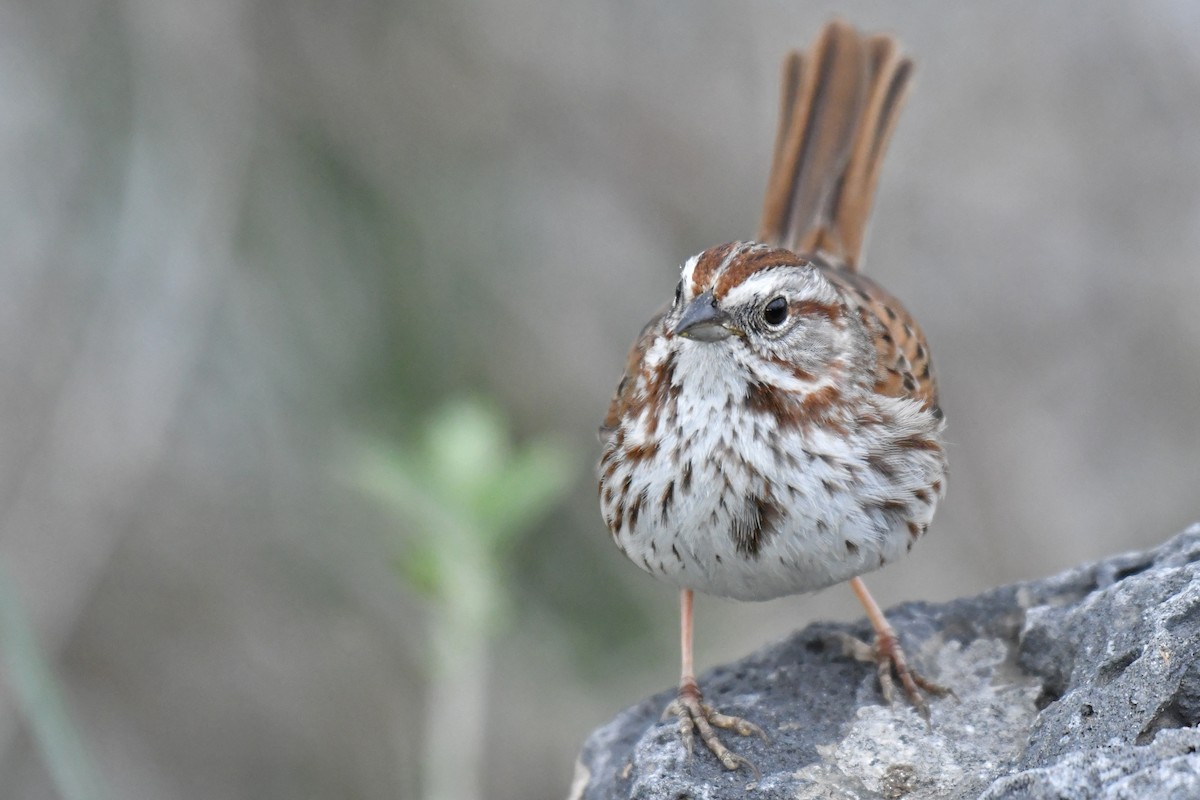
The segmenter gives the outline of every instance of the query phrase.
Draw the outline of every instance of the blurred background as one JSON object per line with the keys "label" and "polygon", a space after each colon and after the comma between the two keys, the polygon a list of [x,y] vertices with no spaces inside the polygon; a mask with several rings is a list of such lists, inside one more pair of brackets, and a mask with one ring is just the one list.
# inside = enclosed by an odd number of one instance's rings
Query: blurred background
{"label": "blurred background", "polygon": [[[863,28],[894,31],[918,60],[917,81],[885,167],[866,268],[908,304],[933,343],[951,440],[949,495],[929,535],[910,557],[869,580],[879,601],[943,600],[1163,540],[1200,516],[1200,257],[1200,11],[1185,0],[972,4],[953,2],[578,3],[543,0],[330,3],[313,0],[0,0],[0,772],[0,798],[420,798],[483,786],[486,798],[563,798],[581,740],[620,709],[677,680],[677,595],[625,561],[608,540],[594,498],[595,431],[639,326],[672,292],[680,261],[711,245],[754,233],[769,159],[780,57],[836,12]],[[849,591],[839,589],[757,605],[698,599],[698,666],[732,660],[815,619],[860,616]]]}

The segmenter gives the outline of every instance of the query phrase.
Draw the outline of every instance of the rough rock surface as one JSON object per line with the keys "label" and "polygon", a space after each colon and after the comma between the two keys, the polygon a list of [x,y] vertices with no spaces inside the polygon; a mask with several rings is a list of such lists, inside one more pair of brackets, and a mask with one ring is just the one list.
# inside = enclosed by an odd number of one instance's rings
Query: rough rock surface
{"label": "rough rock surface", "polygon": [[623,712],[588,738],[578,762],[570,800],[768,798],[984,798],[988,800],[1200,798],[1200,573],[1200,524],[1149,552],[1122,555],[1042,580],[1012,585],[942,605],[908,604],[887,612],[913,660],[927,676],[953,688],[958,697],[932,700],[932,729],[907,705],[881,706],[872,666],[844,658],[837,632],[867,637],[867,627],[815,624],[734,664],[717,668],[700,679],[708,699],[721,709],[759,723],[770,735],[770,743],[726,733],[726,740],[762,770],[758,781],[746,771],[726,772],[702,746],[689,760],[672,724],[658,721],[674,690],[651,697]]}

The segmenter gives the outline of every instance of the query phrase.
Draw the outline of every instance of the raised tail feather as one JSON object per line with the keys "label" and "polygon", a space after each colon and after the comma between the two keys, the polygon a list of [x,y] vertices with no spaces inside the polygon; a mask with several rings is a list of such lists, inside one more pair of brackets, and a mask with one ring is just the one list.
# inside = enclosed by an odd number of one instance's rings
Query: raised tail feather
{"label": "raised tail feather", "polygon": [[862,36],[845,22],[833,21],[824,27],[808,52],[792,51],[785,59],[779,125],[758,240],[803,253],[823,253],[854,271],[859,264],[871,208],[883,158],[909,84],[913,63],[901,54],[897,40],[885,35]]}

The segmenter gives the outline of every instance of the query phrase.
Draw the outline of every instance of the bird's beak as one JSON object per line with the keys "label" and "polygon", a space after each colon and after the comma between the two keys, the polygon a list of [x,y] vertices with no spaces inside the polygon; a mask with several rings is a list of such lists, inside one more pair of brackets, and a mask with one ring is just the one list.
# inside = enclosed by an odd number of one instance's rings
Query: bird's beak
{"label": "bird's beak", "polygon": [[732,325],[729,315],[718,307],[711,291],[707,291],[694,299],[688,304],[673,331],[677,335],[704,342],[714,342],[742,332]]}

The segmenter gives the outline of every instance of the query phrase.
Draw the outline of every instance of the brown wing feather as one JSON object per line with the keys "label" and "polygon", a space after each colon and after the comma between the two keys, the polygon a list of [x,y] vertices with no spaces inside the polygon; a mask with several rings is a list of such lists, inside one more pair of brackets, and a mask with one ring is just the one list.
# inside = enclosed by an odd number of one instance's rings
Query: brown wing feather
{"label": "brown wing feather", "polygon": [[603,423],[598,432],[602,441],[615,431],[620,421],[631,409],[635,401],[636,378],[642,367],[645,353],[656,335],[661,319],[669,311],[669,306],[664,306],[645,325],[628,353],[624,372],[612,399]]}
{"label": "brown wing feather", "polygon": [[816,262],[824,275],[842,289],[873,339],[877,354],[875,391],[886,396],[916,398],[930,407],[938,408],[936,377],[924,333],[914,319],[897,299],[867,276],[824,263]]}

